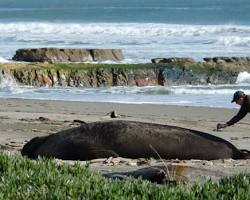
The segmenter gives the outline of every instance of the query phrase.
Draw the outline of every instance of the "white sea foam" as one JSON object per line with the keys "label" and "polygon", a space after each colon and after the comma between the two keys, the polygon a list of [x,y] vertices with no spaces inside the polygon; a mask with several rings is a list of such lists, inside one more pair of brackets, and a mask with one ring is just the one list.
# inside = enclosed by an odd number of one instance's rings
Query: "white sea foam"
{"label": "white sea foam", "polygon": [[236,106],[229,103],[233,93],[237,90],[242,90],[250,94],[250,84],[215,86],[187,86],[189,85],[167,87],[169,86],[135,87],[116,87],[94,88],[65,88],[27,87],[19,86],[11,77],[1,76],[0,79],[0,98],[16,98],[29,99],[52,100],[82,101],[85,102],[105,102],[128,103],[136,103],[141,104],[145,103],[156,104],[182,105],[197,106],[224,107],[232,108]]}
{"label": "white sea foam", "polygon": [[174,102],[184,104],[183,98],[187,101],[196,101],[191,98],[197,99],[201,98],[201,101],[207,101],[203,98],[209,98],[217,96],[225,97],[226,96],[231,96],[237,90],[243,90],[245,93],[250,94],[250,74],[246,72],[240,72],[237,79],[237,84],[223,85],[191,85],[169,86],[157,86],[135,87],[122,86],[116,87],[108,87],[86,88],[68,88],[58,87],[54,88],[38,87],[39,88],[33,87],[20,86],[12,77],[0,74],[0,96],[4,97],[25,98],[59,100],[86,101],[98,101],[103,102],[107,101],[116,102],[137,102],[146,103],[153,102],[157,104],[161,103],[162,104]]}
{"label": "white sea foam", "polygon": [[204,57],[211,56],[247,56],[248,49],[250,45],[250,26],[204,25],[182,25],[172,24],[150,23],[59,23],[37,22],[17,22],[13,23],[0,23],[0,56],[6,58],[11,58],[17,49],[22,48],[50,47],[93,48],[122,48],[126,58],[123,62],[128,63],[149,62],[152,57],[172,57],[170,56],[185,57],[189,56],[200,60]]}
{"label": "white sea foam", "polygon": [[250,37],[238,36],[227,36],[223,37],[220,37],[217,41],[225,46],[243,46],[250,47]]}
{"label": "white sea foam", "polygon": [[85,34],[107,34],[114,35],[112,34],[127,35],[134,35],[143,36],[142,34],[153,36],[161,35],[162,34],[170,36],[187,36],[185,35],[194,36],[206,34],[235,33],[250,33],[250,27],[246,26],[239,26],[217,25],[181,25],[153,23],[57,23],[35,22],[29,22],[25,23],[21,22],[17,22],[15,23],[0,23],[1,33],[6,33],[13,34],[20,33],[43,34],[72,34],[76,35]]}
{"label": "white sea foam", "polygon": [[[160,96],[183,95],[199,95],[197,96],[204,95],[230,95],[234,93],[235,91],[240,89],[245,91],[246,93],[250,93],[250,84],[237,84],[233,85],[191,85],[169,86],[154,86],[136,87],[132,87],[122,86],[118,87],[98,88],[91,88],[85,89],[84,93],[87,94],[97,94],[110,95],[108,94],[115,95],[142,95],[146,97],[155,96],[155,97]],[[80,92],[81,94],[81,91],[77,91]]]}
{"label": "white sea foam", "polygon": [[0,57],[0,63],[6,63],[10,62],[10,61],[4,58]]}
{"label": "white sea foam", "polygon": [[13,77],[6,74],[4,74],[0,73],[0,92],[4,93],[19,94],[23,92],[23,91],[19,86],[18,84]]}
{"label": "white sea foam", "polygon": [[237,77],[236,83],[238,84],[243,83],[250,83],[250,73],[249,73],[245,71],[246,72],[240,72]]}

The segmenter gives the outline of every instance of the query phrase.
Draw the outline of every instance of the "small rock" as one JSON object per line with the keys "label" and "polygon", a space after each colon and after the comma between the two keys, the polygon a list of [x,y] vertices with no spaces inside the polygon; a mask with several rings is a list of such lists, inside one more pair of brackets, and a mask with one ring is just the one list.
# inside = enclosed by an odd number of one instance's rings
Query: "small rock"
{"label": "small rock", "polygon": [[194,59],[187,57],[171,57],[167,58],[155,58],[151,59],[151,62],[154,63],[174,63],[178,62],[189,63],[194,63],[195,61]]}
{"label": "small rock", "polygon": [[41,121],[50,121],[50,119],[48,118],[43,117],[39,117],[38,120]]}
{"label": "small rock", "polygon": [[76,119],[72,121],[75,123],[81,123],[85,124],[87,123],[81,120]]}
{"label": "small rock", "polygon": [[108,113],[109,114],[111,118],[117,118],[122,117],[115,112],[117,111],[110,111],[112,112]]}

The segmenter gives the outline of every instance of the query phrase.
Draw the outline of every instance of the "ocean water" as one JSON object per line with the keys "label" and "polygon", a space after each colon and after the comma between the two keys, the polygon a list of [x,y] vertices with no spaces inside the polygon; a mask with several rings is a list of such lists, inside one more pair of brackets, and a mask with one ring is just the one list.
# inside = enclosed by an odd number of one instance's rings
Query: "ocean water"
{"label": "ocean water", "polygon": [[188,0],[110,0],[45,0],[41,1],[37,0],[1,0],[0,3],[1,12],[0,16],[3,21],[51,21],[72,22],[89,22],[93,23],[98,22],[124,22],[147,23],[188,24],[225,24],[229,23],[240,24],[249,24],[250,12],[249,14],[250,5],[248,0]]}
{"label": "ocean water", "polygon": [[250,94],[250,74],[246,72],[241,72],[238,76],[236,84],[224,85],[192,85],[170,86],[156,86],[136,87],[138,86],[130,87],[125,86],[113,87],[107,87],[85,88],[86,87],[73,88],[65,87],[67,88],[59,87],[52,88],[46,87],[41,87],[21,86],[11,77],[0,75],[0,98],[14,98],[29,99],[52,100],[80,101],[83,102],[110,102],[117,103],[154,104],[171,105],[188,106],[209,107],[232,108],[238,108],[237,104],[232,104],[231,101],[233,94],[236,90],[243,90],[246,94]]}
{"label": "ocean water", "polygon": [[201,61],[203,57],[214,56],[249,56],[250,38],[250,0],[175,0],[83,0],[45,0],[41,1],[35,0],[0,0],[0,62],[6,62],[12,58],[16,50],[20,48],[41,47],[105,48],[121,48],[125,55],[124,63],[139,63],[150,62],[150,59],[156,57],[169,57],[173,56],[182,57],[192,57]]}
{"label": "ocean water", "polygon": [[[250,40],[250,0],[244,0],[133,0],[45,0],[41,1],[35,0],[0,0],[0,63],[10,62],[17,49],[24,48],[49,47],[72,48],[122,48],[126,59],[121,63],[145,63],[150,62],[151,58],[160,57],[191,57],[201,61],[203,57],[222,56],[249,56]],[[250,93],[249,84],[249,74],[241,72],[237,83],[230,85],[214,85],[201,86],[187,85],[171,87],[122,87],[100,88],[35,88],[17,85],[11,77],[1,77],[0,88],[0,98],[26,98],[83,101],[101,101],[132,103],[145,103],[224,107],[235,107],[230,102],[231,96],[235,90],[240,89]]]}

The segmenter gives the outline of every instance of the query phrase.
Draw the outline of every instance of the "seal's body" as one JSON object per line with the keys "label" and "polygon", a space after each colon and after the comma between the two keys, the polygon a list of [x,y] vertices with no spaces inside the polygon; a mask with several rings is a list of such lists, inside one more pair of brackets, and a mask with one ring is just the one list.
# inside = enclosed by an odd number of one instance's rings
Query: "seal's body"
{"label": "seal's body", "polygon": [[22,155],[26,155],[31,158],[36,158],[39,156],[51,157],[68,160],[88,160],[97,158],[118,157],[116,156],[131,158],[148,158],[150,157],[168,159],[199,159],[208,160],[224,158],[242,159],[249,155],[249,152],[243,152],[230,143],[225,140],[207,133],[197,131],[173,126],[139,122],[125,121],[107,121],[105,122],[99,122],[87,123],[75,128],[70,129],[58,132],[58,133],[43,137],[38,137],[34,138],[25,145],[22,150]]}

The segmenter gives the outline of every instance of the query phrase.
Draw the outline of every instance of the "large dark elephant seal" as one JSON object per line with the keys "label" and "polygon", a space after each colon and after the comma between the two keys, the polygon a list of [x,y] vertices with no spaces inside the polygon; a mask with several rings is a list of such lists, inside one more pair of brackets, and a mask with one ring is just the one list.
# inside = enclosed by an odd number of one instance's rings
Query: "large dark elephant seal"
{"label": "large dark elephant seal", "polygon": [[142,158],[149,158],[149,157],[169,159],[199,159],[208,160],[224,158],[242,159],[250,157],[249,151],[243,151],[239,150],[232,144],[225,140],[207,133],[197,131],[173,126],[164,125],[149,123],[126,121],[107,121],[105,122],[96,122],[83,124],[79,127],[69,129],[47,136],[34,138],[25,145],[21,151],[22,155],[26,155],[30,158],[36,158],[39,156],[51,157],[68,160],[86,160],[98,158],[113,157]]}

